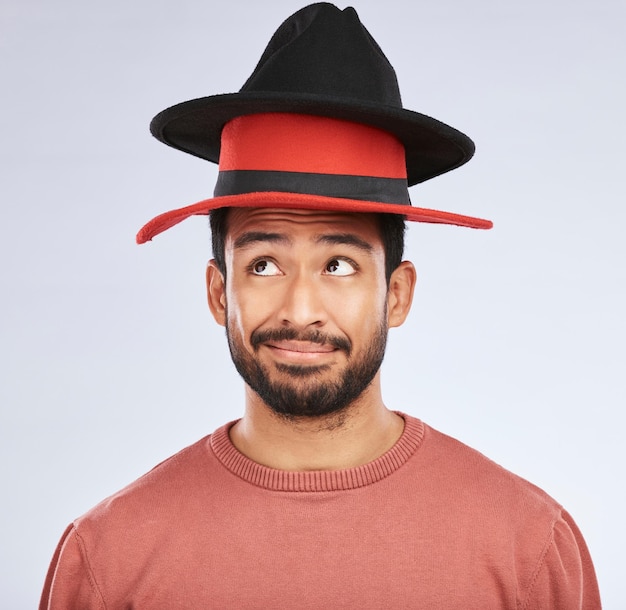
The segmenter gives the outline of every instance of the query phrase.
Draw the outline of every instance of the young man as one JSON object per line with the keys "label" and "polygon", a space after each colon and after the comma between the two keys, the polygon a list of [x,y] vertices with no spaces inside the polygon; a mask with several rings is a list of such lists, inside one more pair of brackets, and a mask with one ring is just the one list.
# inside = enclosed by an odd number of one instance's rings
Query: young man
{"label": "young man", "polygon": [[381,398],[380,373],[388,329],[402,324],[410,310],[415,282],[415,267],[402,259],[404,219],[490,228],[488,221],[410,206],[407,187],[459,166],[471,157],[474,145],[465,135],[433,119],[402,109],[393,70],[352,9],[341,11],[328,3],[309,6],[289,18],[274,35],[252,76],[239,93],[193,100],[166,110],[153,119],[152,132],[166,143],[221,165],[214,198],[154,218],[138,233],[140,244],[192,214],[210,214],[214,256],[207,269],[208,303],[215,320],[225,327],[231,356],[246,386],[244,416],[177,454],[76,520],[66,531],[55,554],[42,594],[41,609],[125,608],[536,608],[565,609],[601,607],[594,571],[584,540],[569,515],[544,492],[413,417],[387,409]]}

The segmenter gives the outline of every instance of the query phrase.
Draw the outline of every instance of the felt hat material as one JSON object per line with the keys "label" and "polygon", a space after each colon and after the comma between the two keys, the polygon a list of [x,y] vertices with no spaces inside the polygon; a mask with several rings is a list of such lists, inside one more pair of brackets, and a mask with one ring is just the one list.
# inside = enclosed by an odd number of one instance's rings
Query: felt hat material
{"label": "felt hat material", "polygon": [[139,244],[192,215],[205,214],[218,207],[286,207],[344,211],[398,213],[410,220],[451,224],[476,228],[491,228],[490,221],[445,212],[412,207],[407,188],[465,164],[474,155],[474,143],[459,131],[426,115],[403,109],[395,72],[380,48],[361,23],[353,7],[342,11],[328,2],[306,6],[287,19],[274,34],[253,73],[238,93],[216,95],[184,102],[160,112],[150,125],[152,134],[165,144],[218,164],[220,171],[214,197],[158,216],[145,225],[136,236]]}

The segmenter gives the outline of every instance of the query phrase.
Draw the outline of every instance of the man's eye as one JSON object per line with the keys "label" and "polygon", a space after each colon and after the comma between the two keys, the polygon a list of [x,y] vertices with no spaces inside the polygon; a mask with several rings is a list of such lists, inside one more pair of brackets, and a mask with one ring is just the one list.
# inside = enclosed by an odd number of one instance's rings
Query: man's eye
{"label": "man's eye", "polygon": [[326,265],[325,269],[325,273],[330,275],[341,276],[348,276],[354,274],[356,271],[356,265],[344,259],[336,258],[330,260]]}
{"label": "man's eye", "polygon": [[260,259],[253,262],[250,267],[251,272],[256,275],[263,276],[271,276],[280,275],[281,273],[279,269],[275,263],[269,260],[265,259]]}

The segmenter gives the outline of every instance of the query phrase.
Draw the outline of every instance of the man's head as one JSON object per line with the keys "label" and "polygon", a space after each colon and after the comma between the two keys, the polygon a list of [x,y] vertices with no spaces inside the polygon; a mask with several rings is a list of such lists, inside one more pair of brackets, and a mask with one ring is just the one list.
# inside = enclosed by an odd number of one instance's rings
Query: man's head
{"label": "man's head", "polygon": [[402,323],[410,307],[416,273],[410,263],[402,263],[404,220],[490,229],[490,221],[411,206],[408,187],[459,167],[473,156],[474,145],[467,136],[433,118],[403,108],[395,71],[352,7],[341,10],[329,3],[317,3],[299,10],[280,25],[240,92],[196,99],[166,109],[152,120],[151,131],[159,141],[220,165],[214,197],[158,216],[141,228],[136,241],[142,243],[190,216],[210,213],[214,255],[207,272],[210,309],[218,322],[226,326],[233,358],[244,379],[276,411],[288,415],[322,413],[342,408],[364,392],[376,377],[384,353],[387,328]]}
{"label": "man's head", "polygon": [[211,261],[207,273],[209,305],[216,320],[225,326],[233,361],[249,387],[279,415],[314,417],[341,411],[360,397],[376,376],[384,355],[388,327],[402,324],[409,310],[415,279],[414,267],[408,262],[398,262],[389,274],[386,270],[388,258],[383,236],[395,230],[382,229],[379,215],[297,210],[241,208],[228,211],[213,217],[212,227],[221,242],[216,253],[223,261]]}

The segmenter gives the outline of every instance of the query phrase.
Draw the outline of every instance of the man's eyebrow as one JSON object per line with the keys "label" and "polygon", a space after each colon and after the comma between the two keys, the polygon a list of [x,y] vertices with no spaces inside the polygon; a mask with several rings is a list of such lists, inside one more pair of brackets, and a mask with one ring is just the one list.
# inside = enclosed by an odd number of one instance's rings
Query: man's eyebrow
{"label": "man's eyebrow", "polygon": [[328,234],[321,234],[315,237],[315,242],[333,245],[347,245],[356,247],[367,253],[371,253],[374,249],[371,244],[358,236],[350,233],[330,233]]}
{"label": "man's eyebrow", "polygon": [[234,242],[234,249],[242,249],[257,243],[282,243],[287,244],[291,242],[286,235],[279,233],[274,233],[258,231],[249,231],[251,232],[246,232],[237,237]]}

